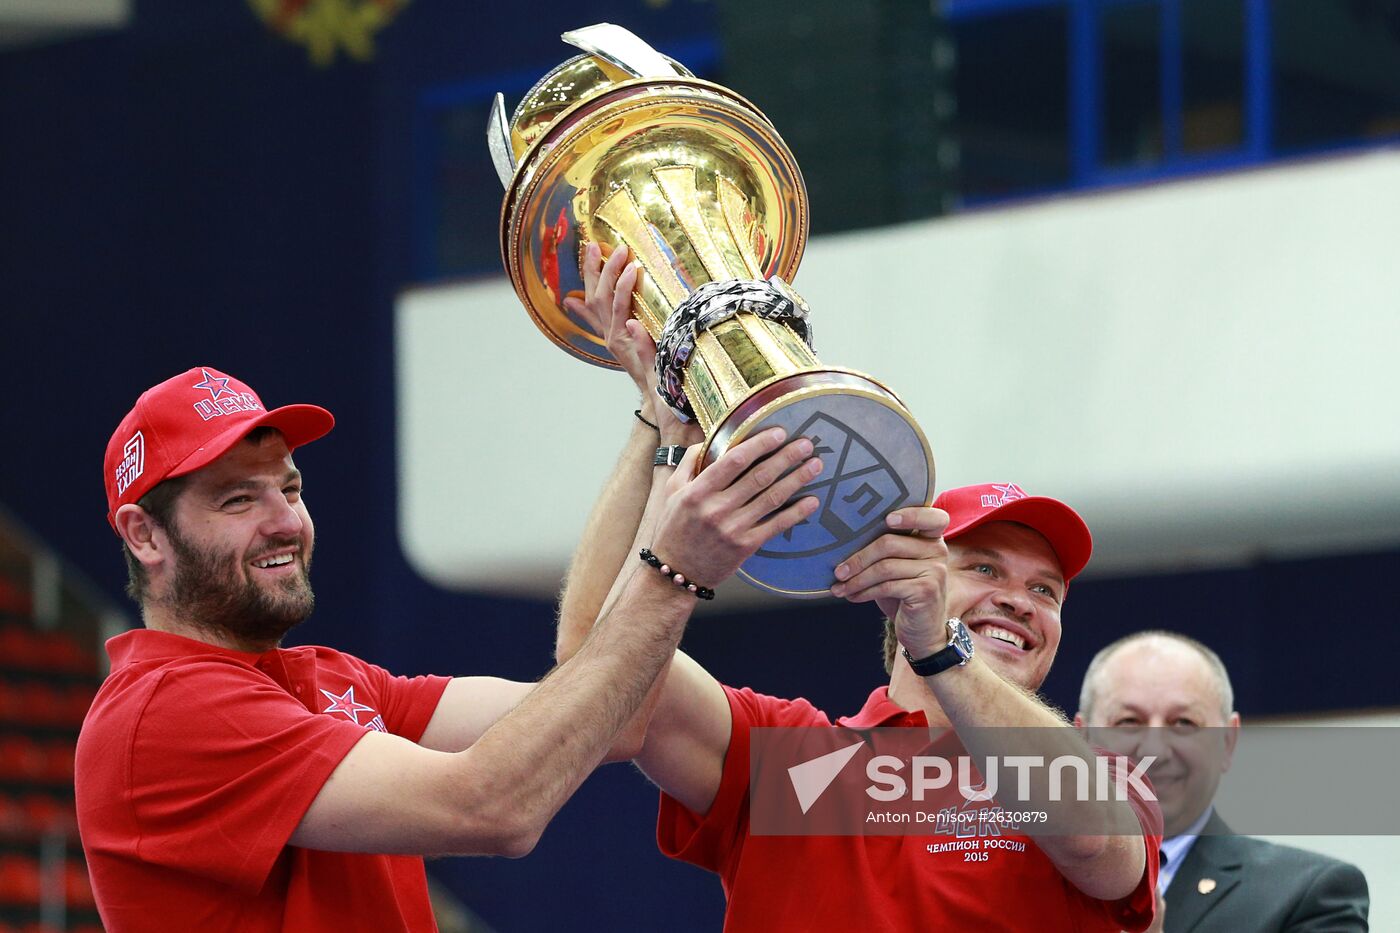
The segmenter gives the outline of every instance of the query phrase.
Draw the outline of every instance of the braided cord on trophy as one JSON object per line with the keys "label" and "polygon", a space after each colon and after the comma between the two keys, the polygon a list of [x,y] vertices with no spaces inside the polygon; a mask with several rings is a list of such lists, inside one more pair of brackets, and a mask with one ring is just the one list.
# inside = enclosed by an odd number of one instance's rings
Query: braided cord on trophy
{"label": "braided cord on trophy", "polygon": [[566,295],[583,296],[579,262],[585,244],[596,240],[606,254],[624,244],[641,265],[632,310],[656,341],[659,392],[668,405],[706,431],[702,469],[734,444],[773,425],[811,438],[824,464],[823,474],[798,495],[817,495],[823,504],[814,517],[769,543],[741,568],[740,575],[762,588],[792,596],[825,596],[837,564],[884,530],[883,516],[895,508],[931,502],[934,466],[926,437],[894,393],[864,373],[822,365],[812,350],[808,307],[790,286],[807,240],[807,193],[792,155],[772,125],[753,105],[725,87],[701,80],[621,27],[602,24],[564,34],[564,40],[584,51],[543,76],[508,120],[499,94],[488,127],[488,146],[506,191],[501,218],[502,257],[518,295],[540,329],[568,353],[597,365],[618,367],[592,326],[563,308]]}

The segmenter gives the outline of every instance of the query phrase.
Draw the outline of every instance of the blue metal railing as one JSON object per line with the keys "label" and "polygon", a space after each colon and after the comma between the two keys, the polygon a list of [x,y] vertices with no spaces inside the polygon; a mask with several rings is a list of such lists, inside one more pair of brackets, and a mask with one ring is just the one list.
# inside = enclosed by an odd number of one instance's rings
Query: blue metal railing
{"label": "blue metal railing", "polygon": [[[1183,143],[1185,122],[1183,0],[944,0],[942,11],[951,23],[1046,8],[1064,9],[1068,15],[1068,88],[1070,189],[1139,182],[1185,174],[1219,170],[1274,159],[1272,123],[1274,109],[1272,71],[1273,49],[1269,0],[1238,0],[1244,13],[1243,86],[1244,141],[1239,148],[1205,154],[1187,153]],[[1107,165],[1104,160],[1104,14],[1112,8],[1155,6],[1159,16],[1159,84],[1162,151],[1157,161],[1127,167]],[[978,198],[982,203],[1000,198]],[[1027,192],[1017,192],[1009,197],[1024,196]]]}
{"label": "blue metal railing", "polygon": [[[941,0],[941,12],[954,28],[983,19],[1031,14],[1063,21],[1066,57],[1063,161],[1052,177],[1042,170],[990,190],[969,186],[961,201],[965,208],[1085,189],[1146,183],[1181,176],[1230,170],[1284,158],[1395,144],[1400,138],[1392,135],[1290,142],[1289,115],[1279,104],[1278,93],[1288,93],[1276,56],[1274,17],[1285,15],[1277,0]],[[517,98],[548,68],[548,62],[535,67],[429,87],[418,91],[413,123],[412,260],[415,274],[423,279],[494,267],[494,257],[447,263],[437,254],[443,218],[442,166],[473,161],[483,180],[469,195],[486,203],[498,195],[483,145],[466,154],[448,149],[439,120],[455,111],[477,109],[484,124],[485,106],[496,89]],[[1187,28],[1208,2],[1212,13],[1228,10],[1231,33],[1241,27],[1238,49],[1238,98],[1231,88],[1230,103],[1238,102],[1239,132],[1223,146],[1197,152],[1191,141],[1189,88],[1197,77]],[[1156,105],[1161,144],[1125,163],[1121,143],[1112,133],[1124,112],[1116,108],[1111,127],[1108,113],[1123,89],[1112,83],[1114,15],[1143,14],[1156,21]],[[717,69],[721,55],[719,38],[706,35],[679,41],[663,49],[703,75]],[[990,159],[1019,159],[1020,154],[1008,150],[984,153]]]}

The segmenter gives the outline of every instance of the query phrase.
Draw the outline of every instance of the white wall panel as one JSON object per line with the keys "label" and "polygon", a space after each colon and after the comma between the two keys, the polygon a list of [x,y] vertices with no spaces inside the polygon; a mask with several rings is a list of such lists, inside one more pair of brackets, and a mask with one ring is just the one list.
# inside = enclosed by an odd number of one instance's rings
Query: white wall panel
{"label": "white wall panel", "polygon": [[[812,306],[820,358],[873,373],[900,392],[929,434],[938,461],[940,486],[1006,479],[1067,500],[1084,512],[1099,542],[1091,573],[1167,568],[1400,542],[1400,263],[1400,152],[1383,152],[1022,206],[822,239],[810,245],[795,284]],[[539,335],[503,279],[404,292],[398,306],[402,539],[419,571],[443,585],[492,590],[555,586],[592,498],[611,463],[635,406],[626,378],[572,360]]]}

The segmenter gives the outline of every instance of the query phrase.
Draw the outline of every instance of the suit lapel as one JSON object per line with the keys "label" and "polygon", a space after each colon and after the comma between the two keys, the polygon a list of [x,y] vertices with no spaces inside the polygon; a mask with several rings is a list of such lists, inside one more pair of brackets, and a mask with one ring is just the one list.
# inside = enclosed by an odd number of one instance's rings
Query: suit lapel
{"label": "suit lapel", "polygon": [[1201,834],[1192,845],[1167,891],[1164,933],[1190,933],[1196,929],[1206,914],[1228,894],[1241,881],[1242,861],[1234,836],[1217,814],[1212,814]]}

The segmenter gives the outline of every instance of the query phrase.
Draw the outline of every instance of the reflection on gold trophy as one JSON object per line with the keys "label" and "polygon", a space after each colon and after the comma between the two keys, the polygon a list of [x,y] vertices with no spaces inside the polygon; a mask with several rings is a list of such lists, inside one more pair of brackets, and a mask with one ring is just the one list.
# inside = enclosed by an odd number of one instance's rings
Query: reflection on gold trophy
{"label": "reflection on gold trophy", "polygon": [[825,466],[821,476],[798,494],[819,496],[823,506],[810,520],[768,543],[739,572],[760,588],[794,596],[825,596],[836,565],[884,531],[884,515],[896,508],[932,501],[933,463],[927,439],[897,396],[868,375],[824,365],[813,355],[807,305],[787,284],[795,274],[808,236],[806,188],[791,154],[769,121],[750,103],[727,88],[699,79],[619,26],[600,24],[565,34],[562,39],[584,51],[549,72],[525,95],[509,122],[498,94],[488,129],[488,145],[506,191],[501,218],[502,257],[517,293],[539,328],[566,352],[597,365],[617,367],[595,329],[562,306],[567,294],[583,295],[578,261],[587,242],[598,241],[606,254],[625,244],[641,264],[633,311],[658,343],[657,364],[662,399],[707,432],[702,468],[749,435],[775,425],[812,439]]}

